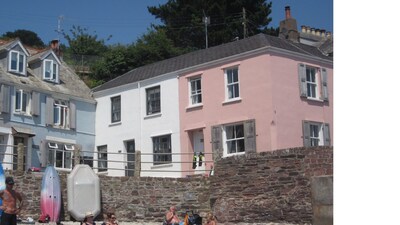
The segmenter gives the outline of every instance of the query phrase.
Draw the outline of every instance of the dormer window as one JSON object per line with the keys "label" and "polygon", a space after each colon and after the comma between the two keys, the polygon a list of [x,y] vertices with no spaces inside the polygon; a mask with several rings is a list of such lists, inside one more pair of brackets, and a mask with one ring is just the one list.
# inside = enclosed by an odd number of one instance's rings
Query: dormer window
{"label": "dormer window", "polygon": [[10,54],[9,67],[9,71],[25,75],[26,55],[21,52],[11,50],[9,54]]}
{"label": "dormer window", "polygon": [[44,59],[44,66],[43,75],[43,79],[46,80],[54,82],[56,82],[58,75],[58,65],[55,61],[46,59],[45,61]]}

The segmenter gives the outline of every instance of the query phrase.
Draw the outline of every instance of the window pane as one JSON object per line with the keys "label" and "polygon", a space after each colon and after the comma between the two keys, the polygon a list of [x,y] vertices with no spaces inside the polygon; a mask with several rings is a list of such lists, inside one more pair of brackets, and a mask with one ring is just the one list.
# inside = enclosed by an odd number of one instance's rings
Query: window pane
{"label": "window pane", "polygon": [[51,63],[52,65],[51,61],[45,61],[45,68],[44,66],[45,74],[45,78],[47,79],[51,79],[51,72],[52,74],[51,70],[52,68],[51,65],[52,67]]}
{"label": "window pane", "polygon": [[171,136],[169,135],[165,135],[167,136],[154,137],[153,140],[153,149],[154,157],[153,155],[154,164],[162,164],[169,163],[172,161],[171,148]]}
{"label": "window pane", "polygon": [[121,117],[120,118],[121,112],[121,100],[120,96],[116,96],[118,97],[114,97],[111,99],[112,103],[112,122],[119,122]]}
{"label": "window pane", "polygon": [[21,111],[26,112],[27,103],[28,99],[28,97],[27,93],[23,93],[22,96],[22,106]]}
{"label": "window pane", "polygon": [[237,141],[237,152],[244,152],[245,150],[244,139],[241,139]]}
{"label": "window pane", "polygon": [[20,111],[21,109],[21,93],[19,89],[16,93],[15,106],[16,111]]}
{"label": "window pane", "polygon": [[98,149],[98,165],[99,169],[98,170],[99,172],[103,171],[107,171],[107,166],[108,168],[107,161],[107,157],[108,159],[107,152],[107,146],[99,146]]}
{"label": "window pane", "polygon": [[18,71],[22,73],[24,69],[24,55],[20,54],[19,57],[19,67]]}
{"label": "window pane", "polygon": [[236,136],[235,137],[237,138],[244,137],[244,131],[243,133],[244,126],[242,125],[236,125],[235,127],[236,131],[235,132]]}
{"label": "window pane", "polygon": [[18,54],[19,53],[13,52],[11,54],[11,70],[17,70]]}
{"label": "window pane", "polygon": [[54,166],[61,168],[63,168],[63,153],[62,151],[58,151],[57,149],[56,154],[56,165]]}
{"label": "window pane", "polygon": [[60,108],[58,107],[54,107],[54,122],[55,124],[59,124],[60,122]]}
{"label": "window pane", "polygon": [[58,65],[55,63],[53,63],[53,68],[52,72],[53,74],[52,79],[55,80],[56,80],[57,76],[57,73],[58,69],[57,71]]}
{"label": "window pane", "polygon": [[147,112],[148,116],[150,114],[158,113],[161,111],[160,108],[160,88],[158,87],[150,89],[147,90]]}
{"label": "window pane", "polygon": [[226,129],[226,136],[228,140],[231,139],[235,138],[234,137],[234,126],[227,126]]}
{"label": "window pane", "polygon": [[72,168],[72,161],[71,157],[72,153],[69,151],[65,151],[65,156],[64,160],[65,158],[64,163],[64,168]]}

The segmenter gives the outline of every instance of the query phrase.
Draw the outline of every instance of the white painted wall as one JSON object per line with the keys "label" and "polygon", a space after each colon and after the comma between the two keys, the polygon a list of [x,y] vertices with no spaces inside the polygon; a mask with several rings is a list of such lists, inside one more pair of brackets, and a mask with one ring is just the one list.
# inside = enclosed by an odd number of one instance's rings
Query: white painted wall
{"label": "white painted wall", "polygon": [[[97,102],[96,117],[96,141],[95,139],[96,152],[98,146],[107,145],[108,155],[108,160],[126,161],[126,155],[113,153],[126,153],[126,147],[124,142],[130,140],[135,140],[135,149],[143,154],[141,158],[142,162],[152,162],[154,157],[148,153],[153,153],[152,137],[167,134],[171,134],[172,153],[180,153],[179,120],[178,85],[178,80],[176,74],[171,74],[139,82],[141,83],[130,84],[112,89],[94,93],[94,96]],[[162,177],[181,177],[181,172],[150,172],[156,170],[181,171],[181,164],[175,163],[159,166],[155,166],[151,163],[142,163],[141,166],[142,171],[141,176]],[[160,85],[161,99],[161,114],[154,116],[146,116],[146,88],[154,87]],[[121,123],[111,124],[111,97],[121,95]],[[125,176],[125,170],[113,170],[109,169],[107,174],[110,176]],[[126,165],[116,162],[108,162],[108,167],[124,169]],[[172,155],[172,162],[181,162],[180,155]]]}

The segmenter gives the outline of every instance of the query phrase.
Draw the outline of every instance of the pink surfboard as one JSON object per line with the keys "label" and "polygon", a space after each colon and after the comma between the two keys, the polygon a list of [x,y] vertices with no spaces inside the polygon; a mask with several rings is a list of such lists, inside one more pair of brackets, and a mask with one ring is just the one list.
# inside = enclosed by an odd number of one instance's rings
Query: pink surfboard
{"label": "pink surfboard", "polygon": [[41,214],[49,217],[49,222],[58,222],[59,220],[61,205],[61,196],[60,181],[59,176],[57,172],[53,166],[48,166],[45,171],[42,180],[41,199],[40,197]]}

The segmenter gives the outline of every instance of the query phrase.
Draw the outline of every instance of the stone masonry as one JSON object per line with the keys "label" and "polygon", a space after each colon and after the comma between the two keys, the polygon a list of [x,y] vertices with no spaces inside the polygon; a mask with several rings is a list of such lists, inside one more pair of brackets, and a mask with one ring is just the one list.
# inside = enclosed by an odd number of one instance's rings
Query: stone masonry
{"label": "stone masonry", "polygon": [[[313,220],[313,212],[311,188],[311,177],[333,175],[333,147],[318,147],[316,148],[297,148],[242,155],[224,158],[216,162],[214,176],[208,177],[168,178],[140,177],[114,177],[100,176],[102,212],[115,211],[120,221],[143,223],[161,222],[165,212],[170,205],[176,205],[182,218],[186,210],[192,210],[204,217],[208,211],[213,211],[221,224],[257,223],[262,224],[273,223],[310,224]],[[21,214],[22,218],[30,217],[37,221],[40,214],[40,196],[42,173],[19,173],[8,171],[6,173],[13,175],[16,182],[15,188],[23,193],[25,197],[25,206]],[[62,221],[74,221],[67,211],[67,173],[60,172],[63,199],[62,206]],[[95,220],[101,220],[101,214]]]}

